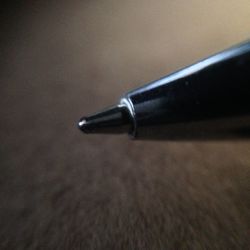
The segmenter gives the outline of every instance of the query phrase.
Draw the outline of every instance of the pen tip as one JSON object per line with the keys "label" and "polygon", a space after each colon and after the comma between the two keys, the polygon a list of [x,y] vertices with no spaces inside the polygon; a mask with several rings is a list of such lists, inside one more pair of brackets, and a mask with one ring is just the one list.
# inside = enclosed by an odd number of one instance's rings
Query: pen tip
{"label": "pen tip", "polygon": [[86,130],[87,126],[87,120],[85,118],[81,118],[79,122],[78,123],[78,128],[85,133],[87,133],[87,128]]}
{"label": "pen tip", "polygon": [[131,122],[129,113],[126,107],[122,106],[115,106],[102,111],[90,116],[81,118],[79,122],[78,123],[78,127],[82,132],[87,133],[117,133],[128,132],[129,127],[131,126]]}

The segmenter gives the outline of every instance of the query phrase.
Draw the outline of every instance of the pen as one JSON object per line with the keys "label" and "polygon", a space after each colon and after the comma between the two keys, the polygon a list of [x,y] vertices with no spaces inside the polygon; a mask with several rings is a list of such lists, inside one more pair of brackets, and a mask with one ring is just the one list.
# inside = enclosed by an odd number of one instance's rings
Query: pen
{"label": "pen", "polygon": [[84,117],[79,121],[78,126],[85,133],[127,133],[134,139],[176,140],[245,139],[250,138],[250,41],[248,41],[223,51],[187,67],[173,73],[129,92],[121,97],[117,105],[103,110],[90,116]]}

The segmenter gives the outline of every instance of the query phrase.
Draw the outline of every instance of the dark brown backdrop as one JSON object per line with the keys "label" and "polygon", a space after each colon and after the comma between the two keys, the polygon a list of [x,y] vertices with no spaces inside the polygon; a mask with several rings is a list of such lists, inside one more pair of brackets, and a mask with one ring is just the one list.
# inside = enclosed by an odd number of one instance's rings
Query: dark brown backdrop
{"label": "dark brown backdrop", "polygon": [[84,136],[76,129],[76,121],[83,115],[114,103],[123,92],[159,77],[249,37],[250,1],[172,1],[134,0],[124,1],[108,0],[104,1],[29,1],[1,7],[0,114],[0,249],[248,249],[250,233],[250,143],[216,142],[197,143],[131,141],[125,136]]}

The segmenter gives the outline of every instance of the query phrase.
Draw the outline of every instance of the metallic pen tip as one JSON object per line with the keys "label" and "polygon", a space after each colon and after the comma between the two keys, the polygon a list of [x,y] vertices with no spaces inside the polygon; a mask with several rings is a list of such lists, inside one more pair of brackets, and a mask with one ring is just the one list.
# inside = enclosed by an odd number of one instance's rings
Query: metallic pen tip
{"label": "metallic pen tip", "polygon": [[78,123],[78,127],[82,132],[87,133],[89,132],[87,128],[88,127],[87,122],[87,120],[85,118],[84,116],[83,119],[82,117]]}
{"label": "metallic pen tip", "polygon": [[87,133],[121,133],[126,132],[128,131],[131,124],[130,114],[125,106],[114,106],[90,116],[87,117],[83,117],[78,123],[78,127],[82,132]]}
{"label": "metallic pen tip", "polygon": [[86,123],[86,119],[83,118],[79,121],[78,126],[81,130],[82,128]]}

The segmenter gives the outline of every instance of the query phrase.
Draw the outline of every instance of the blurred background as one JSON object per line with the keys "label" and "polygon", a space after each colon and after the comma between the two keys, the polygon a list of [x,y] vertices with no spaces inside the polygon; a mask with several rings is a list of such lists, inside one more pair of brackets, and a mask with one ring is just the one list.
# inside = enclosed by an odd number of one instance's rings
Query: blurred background
{"label": "blurred background", "polygon": [[248,0],[191,1],[171,0],[85,1],[22,1],[1,5],[0,54],[0,231],[0,249],[250,249],[250,142],[174,142],[132,141],[125,135],[82,135],[75,126],[80,117],[115,103],[122,93],[156,79],[212,54],[249,38],[250,4]]}

